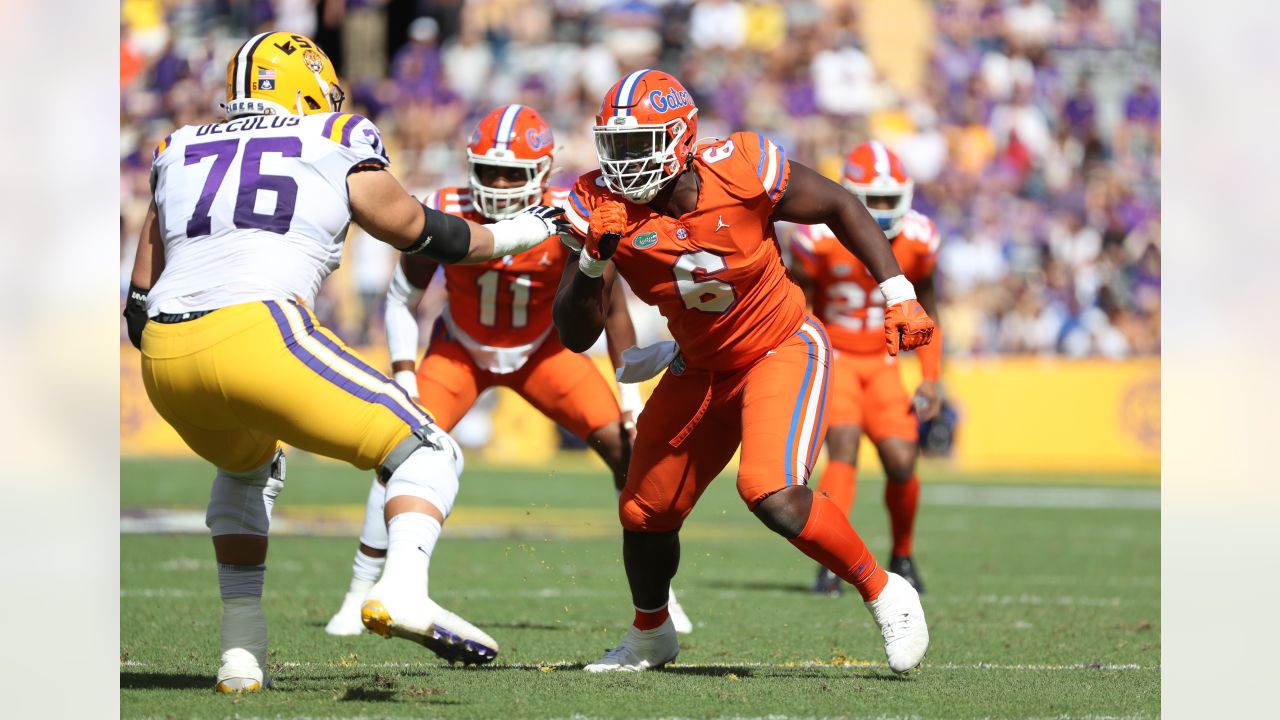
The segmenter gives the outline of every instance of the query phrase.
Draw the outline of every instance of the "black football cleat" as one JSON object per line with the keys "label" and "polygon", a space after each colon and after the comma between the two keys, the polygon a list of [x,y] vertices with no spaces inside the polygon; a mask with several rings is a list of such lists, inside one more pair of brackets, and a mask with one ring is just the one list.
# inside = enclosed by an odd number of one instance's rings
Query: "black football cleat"
{"label": "black football cleat", "polygon": [[844,585],[844,581],[824,566],[819,565],[816,578],[813,585],[812,589],[814,593],[834,597],[838,597],[843,593]]}
{"label": "black football cleat", "polygon": [[918,593],[922,595],[926,593],[925,586],[920,576],[911,555],[905,556],[892,556],[888,568],[889,572],[897,574],[903,577]]}

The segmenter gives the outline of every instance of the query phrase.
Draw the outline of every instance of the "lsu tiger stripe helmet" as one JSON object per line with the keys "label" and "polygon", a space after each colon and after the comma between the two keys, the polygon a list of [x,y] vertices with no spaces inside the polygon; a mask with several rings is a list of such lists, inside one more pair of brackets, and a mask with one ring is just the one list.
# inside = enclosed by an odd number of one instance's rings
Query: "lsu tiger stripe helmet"
{"label": "lsu tiger stripe helmet", "polygon": [[[845,158],[843,184],[857,196],[878,223],[889,239],[896,237],[901,230],[902,221],[911,208],[914,184],[908,176],[900,159],[879,141],[872,141],[856,146]],[[889,207],[872,207],[885,205],[887,199]]]}
{"label": "lsu tiger stripe helmet", "polygon": [[604,181],[610,191],[642,204],[648,202],[672,179],[685,169],[691,157],[697,131],[697,108],[689,92],[676,78],[662,71],[645,69],[632,72],[619,81],[607,92],[595,121],[593,135]]}
{"label": "lsu tiger stripe helmet", "polygon": [[279,31],[257,34],[239,47],[228,62],[226,111],[229,118],[254,114],[288,114],[307,115],[319,113],[339,112],[345,96],[331,61],[313,41],[302,35]]}
{"label": "lsu tiger stripe helmet", "polygon": [[497,108],[483,117],[472,132],[467,149],[469,177],[473,203],[482,215],[494,221],[512,218],[531,205],[539,204],[549,182],[555,144],[552,130],[535,109],[523,105],[512,104]]}

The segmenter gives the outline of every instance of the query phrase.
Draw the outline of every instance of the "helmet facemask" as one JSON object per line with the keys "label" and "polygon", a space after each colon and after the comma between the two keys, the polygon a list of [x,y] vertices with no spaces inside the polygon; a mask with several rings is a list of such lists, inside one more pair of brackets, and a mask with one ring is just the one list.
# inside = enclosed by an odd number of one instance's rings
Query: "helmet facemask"
{"label": "helmet facemask", "polygon": [[[476,208],[484,217],[494,220],[504,220],[515,216],[530,206],[540,202],[545,189],[552,162],[551,157],[544,157],[534,160],[493,157],[491,153],[484,156],[475,155],[468,149],[469,171],[469,184],[472,191],[472,201]],[[500,188],[492,185],[502,177],[510,181],[518,179],[524,181],[516,186]]]}
{"label": "helmet facemask", "polygon": [[[913,193],[913,181],[909,179],[901,182],[879,178],[871,184],[859,184],[845,180],[845,186],[855,194],[889,239],[896,237],[900,232],[903,218],[910,211]],[[891,208],[872,208],[871,201],[881,198],[888,198],[894,202]]]}
{"label": "helmet facemask", "polygon": [[603,180],[610,191],[638,203],[648,203],[662,188],[665,184],[682,170],[678,150],[687,141],[688,125],[683,119],[674,119],[662,125],[637,125],[633,117],[609,118],[610,124],[592,128]]}
{"label": "helmet facemask", "polygon": [[[341,112],[341,108],[345,100],[345,92],[336,82],[331,84],[324,80],[319,72],[312,72],[321,91],[321,97],[328,102],[328,111],[319,104],[318,100],[308,95],[304,96],[300,90],[297,95],[297,114],[302,115],[318,112]],[[305,101],[306,107],[302,106]]]}

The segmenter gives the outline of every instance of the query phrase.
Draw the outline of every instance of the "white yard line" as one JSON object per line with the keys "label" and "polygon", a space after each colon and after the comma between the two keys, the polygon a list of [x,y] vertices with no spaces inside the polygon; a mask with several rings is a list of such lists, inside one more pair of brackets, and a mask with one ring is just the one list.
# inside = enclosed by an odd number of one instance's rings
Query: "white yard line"
{"label": "white yard line", "polygon": [[[1125,509],[1158,510],[1160,506],[1159,489],[1090,487],[988,486],[954,484],[926,485],[922,489],[922,503],[931,506],[967,507],[1083,509]],[[273,535],[308,535],[353,536],[359,532],[362,506],[328,506],[323,517],[291,514],[286,503],[276,510],[272,529]],[[121,534],[207,534],[204,512],[188,509],[146,508],[125,508],[120,519]],[[486,522],[469,522],[459,518],[449,524],[449,533],[455,537],[508,537],[526,530],[536,535],[561,534],[539,522],[526,525]],[[613,528],[600,528],[601,532],[613,532]]]}

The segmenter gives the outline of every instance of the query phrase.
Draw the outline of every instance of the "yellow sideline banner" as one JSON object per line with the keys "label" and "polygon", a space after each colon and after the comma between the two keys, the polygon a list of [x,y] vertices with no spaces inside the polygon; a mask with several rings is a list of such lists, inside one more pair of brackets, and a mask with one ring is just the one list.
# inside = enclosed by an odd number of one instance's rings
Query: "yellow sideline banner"
{"label": "yellow sideline banner", "polygon": [[[1025,471],[1091,473],[1154,473],[1160,471],[1160,366],[1158,358],[1120,361],[1019,358],[948,361],[943,379],[946,390],[960,417],[950,467],[958,472]],[[478,456],[486,462],[537,466],[552,463],[560,445],[554,425],[509,391],[501,388],[492,419],[492,438]],[[141,382],[138,353],[130,345],[121,346],[121,454],[125,456],[192,456],[189,450],[152,408]],[[360,351],[374,367],[387,366],[386,349],[368,348]],[[918,380],[918,362],[903,362],[903,375],[910,391]],[[859,462],[870,467],[876,466],[874,449],[864,443]],[[596,358],[602,372],[612,375],[607,358]],[[642,388],[645,396],[652,387],[652,381]]]}

